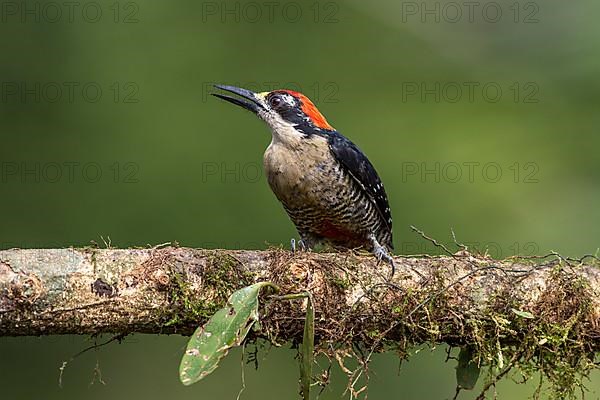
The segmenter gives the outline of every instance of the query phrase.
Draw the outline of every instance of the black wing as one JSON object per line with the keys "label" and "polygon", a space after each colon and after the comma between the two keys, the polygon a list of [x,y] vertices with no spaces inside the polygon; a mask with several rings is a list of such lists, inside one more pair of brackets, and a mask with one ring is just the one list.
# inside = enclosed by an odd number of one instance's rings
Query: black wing
{"label": "black wing", "polygon": [[337,132],[328,132],[327,136],[332,154],[346,169],[363,190],[365,191],[374,203],[381,217],[389,231],[391,238],[392,232],[392,218],[387,196],[383,184],[374,167],[361,150],[347,138]]}

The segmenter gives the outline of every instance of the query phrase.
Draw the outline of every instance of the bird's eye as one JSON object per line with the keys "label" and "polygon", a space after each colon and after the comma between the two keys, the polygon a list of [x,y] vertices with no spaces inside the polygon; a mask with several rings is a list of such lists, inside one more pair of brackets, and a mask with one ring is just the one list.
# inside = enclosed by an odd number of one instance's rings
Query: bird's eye
{"label": "bird's eye", "polygon": [[283,103],[283,99],[279,96],[274,96],[269,99],[270,106],[271,105],[274,109],[280,108]]}

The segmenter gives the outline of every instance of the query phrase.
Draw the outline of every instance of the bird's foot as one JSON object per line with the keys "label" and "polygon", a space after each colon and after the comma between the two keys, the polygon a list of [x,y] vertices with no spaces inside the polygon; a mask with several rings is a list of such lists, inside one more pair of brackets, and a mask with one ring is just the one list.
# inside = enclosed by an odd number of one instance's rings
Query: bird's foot
{"label": "bird's foot", "polygon": [[[291,252],[295,254],[297,250],[296,245],[296,239],[294,238],[292,238],[290,242],[291,246]],[[300,252],[301,251],[307,251],[307,247],[302,239],[301,238],[298,242]]]}
{"label": "bird's foot", "polygon": [[373,235],[371,238],[373,244],[373,248],[372,252],[377,259],[378,260],[378,264],[383,260],[388,263],[391,267],[391,277],[393,277],[395,273],[395,263],[393,257],[389,254],[388,250],[377,241]]}

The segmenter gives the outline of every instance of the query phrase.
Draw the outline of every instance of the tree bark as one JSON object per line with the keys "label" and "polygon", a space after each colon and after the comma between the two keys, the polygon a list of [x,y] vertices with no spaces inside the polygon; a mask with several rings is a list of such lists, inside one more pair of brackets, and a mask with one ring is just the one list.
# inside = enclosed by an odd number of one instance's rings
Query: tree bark
{"label": "tree bark", "polygon": [[[541,344],[548,332],[540,327],[572,326],[579,340],[584,340],[585,350],[598,351],[600,343],[600,271],[593,256],[585,260],[566,260],[554,255],[536,260],[524,259],[496,260],[463,252],[447,256],[395,257],[397,274],[389,280],[390,267],[385,264],[378,265],[371,256],[348,253],[291,253],[281,250],[253,251],[206,250],[167,247],[146,249],[16,249],[0,251],[0,336],[117,333],[172,333],[189,334],[225,303],[232,291],[258,281],[268,280],[279,286],[282,294],[310,290],[315,302],[317,339],[329,342],[393,342],[411,344],[426,342],[473,343],[501,329],[501,343],[516,343],[535,332]],[[265,294],[261,303],[261,332],[271,340],[283,342],[301,337],[304,305],[300,302],[271,302]]]}
{"label": "tree bark", "polygon": [[[395,257],[397,274],[390,279],[390,266],[376,263],[372,256],[353,253],[291,253],[283,250],[253,251],[206,250],[172,247],[141,249],[16,249],[0,251],[0,336],[116,333],[112,340],[131,333],[169,333],[190,334],[225,303],[232,291],[259,281],[270,281],[279,287],[279,295],[310,291],[314,302],[316,351],[338,361],[349,378],[349,389],[358,394],[354,386],[367,367],[373,352],[392,349],[405,358],[410,347],[422,343],[460,345],[463,364],[470,359],[477,366],[489,365],[488,379],[479,398],[514,367],[519,367],[525,377],[537,370],[547,377],[558,397],[565,398],[584,388],[582,381],[597,366],[595,355],[600,349],[600,273],[598,258],[590,255],[574,261],[554,254],[543,257],[513,258],[501,261],[463,251],[453,254],[441,244],[446,256]],[[306,303],[302,301],[279,301],[269,293],[261,293],[260,327],[249,339],[264,338],[275,344],[301,341]],[[351,370],[344,365],[346,356],[358,361],[358,369]],[[464,365],[456,374],[467,373]]]}

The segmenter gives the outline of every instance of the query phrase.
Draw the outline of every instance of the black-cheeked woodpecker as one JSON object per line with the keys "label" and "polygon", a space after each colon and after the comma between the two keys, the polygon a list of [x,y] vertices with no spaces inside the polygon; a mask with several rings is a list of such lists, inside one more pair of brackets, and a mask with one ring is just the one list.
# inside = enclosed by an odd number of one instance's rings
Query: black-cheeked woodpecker
{"label": "black-cheeked woodpecker", "polygon": [[296,227],[301,238],[300,247],[308,250],[321,243],[348,248],[365,247],[379,259],[383,259],[391,264],[393,274],[394,262],[389,253],[393,249],[392,236],[392,217],[385,189],[374,167],[361,150],[347,138],[335,130],[307,97],[300,93],[289,90],[280,90],[258,93],[232,86],[216,85],[218,89],[235,94],[235,97],[218,93],[212,95],[242,107],[254,113],[268,124],[272,132],[272,140],[264,154],[264,167],[270,187],[283,206]]}

